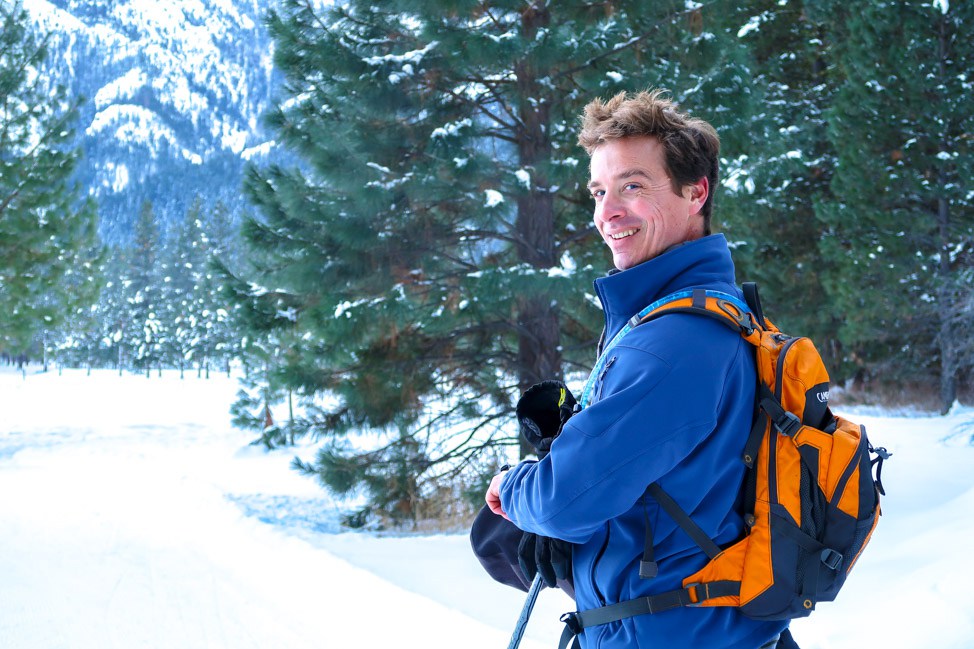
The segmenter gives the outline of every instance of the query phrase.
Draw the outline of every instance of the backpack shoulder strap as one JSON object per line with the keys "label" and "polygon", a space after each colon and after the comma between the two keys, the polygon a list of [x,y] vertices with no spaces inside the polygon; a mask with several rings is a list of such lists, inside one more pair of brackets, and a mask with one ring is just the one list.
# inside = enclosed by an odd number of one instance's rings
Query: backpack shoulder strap
{"label": "backpack shoulder strap", "polygon": [[764,320],[757,320],[749,304],[728,293],[698,288],[673,294],[656,302],[648,313],[640,315],[634,325],[643,324],[669,313],[694,313],[716,319],[747,338],[758,328],[757,323]]}
{"label": "backpack shoulder strap", "polygon": [[754,282],[744,282],[741,287],[745,298],[746,303],[751,310],[755,317],[757,322],[763,327],[766,322],[758,291],[758,285]]}

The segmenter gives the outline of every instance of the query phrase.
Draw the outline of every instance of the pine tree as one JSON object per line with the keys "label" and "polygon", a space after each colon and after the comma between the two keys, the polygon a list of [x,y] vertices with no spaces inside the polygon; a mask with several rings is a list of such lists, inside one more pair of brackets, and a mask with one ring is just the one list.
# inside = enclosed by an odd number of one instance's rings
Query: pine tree
{"label": "pine tree", "polygon": [[59,367],[85,367],[90,375],[91,369],[104,363],[102,332],[105,315],[103,311],[103,292],[105,288],[105,278],[104,274],[107,252],[98,242],[86,251],[79,251],[79,266],[66,272],[62,280],[62,288],[77,296],[87,296],[76,301],[62,321],[50,329],[44,329],[45,345],[45,359],[52,357]]}
{"label": "pine tree", "polygon": [[53,86],[38,73],[46,57],[45,40],[31,31],[27,15],[19,1],[0,3],[0,181],[0,350],[10,353],[23,353],[47,331],[53,331],[67,316],[96,298],[85,267],[96,259],[96,218],[94,207],[71,181],[80,150],[70,148],[79,101],[69,100],[63,87]]}
{"label": "pine tree", "polygon": [[153,367],[161,369],[162,346],[167,343],[167,332],[163,327],[161,316],[162,300],[160,275],[158,266],[160,247],[160,236],[151,201],[144,201],[135,226],[134,246],[131,251],[129,282],[127,288],[128,320],[129,326],[125,340],[132,353],[131,360],[133,367],[143,370],[147,377]]}
{"label": "pine tree", "polygon": [[99,350],[102,362],[116,367],[120,375],[126,368],[130,367],[133,354],[131,343],[131,333],[135,327],[130,303],[133,287],[131,263],[132,251],[124,248],[115,248],[110,250],[103,271],[105,282],[97,307],[101,317],[102,332]]}
{"label": "pine tree", "polygon": [[205,216],[204,226],[207,256],[202,283],[204,330],[200,345],[207,372],[210,362],[221,364],[225,372],[230,375],[232,362],[243,355],[242,332],[238,322],[238,308],[225,292],[223,284],[227,275],[235,271],[222,272],[222,269],[241,269],[243,253],[238,223],[224,203],[218,201]]}
{"label": "pine tree", "polygon": [[165,314],[163,318],[167,335],[163,353],[167,364],[178,368],[182,379],[187,366],[197,362],[202,367],[202,351],[201,344],[206,328],[204,313],[207,301],[203,291],[207,254],[202,222],[203,203],[200,197],[195,198],[183,220],[171,235],[165,248],[167,261],[163,266],[167,275],[161,287],[160,310]]}
{"label": "pine tree", "polygon": [[834,270],[828,287],[846,316],[840,335],[855,353],[865,378],[909,382],[940,376],[942,409],[948,409],[956,397],[959,366],[951,322],[952,292],[969,270],[969,255],[958,254],[970,246],[974,216],[969,180],[974,167],[971,137],[974,109],[970,101],[974,64],[974,45],[968,35],[974,12],[970,3],[911,1],[871,4],[845,10],[842,37],[836,40],[837,60],[845,79],[829,112],[830,134],[839,158],[832,184],[833,200],[820,205],[818,214],[831,230],[824,249]]}
{"label": "pine tree", "polygon": [[[269,385],[302,394],[300,427],[333,440],[307,469],[338,490],[365,484],[382,511],[411,514],[417,498],[438,481],[461,474],[491,444],[517,442],[510,417],[515,396],[537,381],[568,376],[590,364],[599,318],[585,289],[609,264],[591,225],[584,156],[575,144],[577,115],[586,101],[621,91],[666,85],[681,103],[726,128],[731,140],[748,97],[747,74],[739,65],[737,39],[712,30],[721,8],[686,3],[398,2],[393,9],[358,1],[321,9],[308,0],[288,0],[269,22],[277,44],[275,60],[286,76],[289,99],[269,116],[280,140],[303,159],[300,169],[251,169],[245,187],[261,214],[245,225],[255,272],[235,286],[253,328],[294,342],[269,361]],[[358,428],[385,433],[387,441],[364,451],[340,436]],[[388,478],[385,468],[407,462],[416,483]]]}
{"label": "pine tree", "polygon": [[830,307],[823,281],[823,262],[819,248],[827,230],[817,217],[814,204],[829,197],[835,155],[829,138],[825,116],[840,79],[832,60],[831,16],[817,9],[815,0],[782,3],[775,0],[742,1],[728,18],[750,53],[755,93],[760,95],[763,110],[751,122],[752,141],[734,151],[725,150],[725,183],[719,215],[728,238],[736,244],[735,259],[742,280],[759,282],[767,313],[783,330],[813,337],[837,380],[844,369],[837,334],[840,314]]}

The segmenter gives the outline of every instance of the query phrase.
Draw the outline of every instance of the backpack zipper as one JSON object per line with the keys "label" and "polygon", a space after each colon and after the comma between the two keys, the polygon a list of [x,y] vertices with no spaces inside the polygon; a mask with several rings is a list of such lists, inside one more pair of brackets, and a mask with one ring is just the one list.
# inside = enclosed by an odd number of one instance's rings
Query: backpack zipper
{"label": "backpack zipper", "polygon": [[790,347],[800,339],[800,337],[789,337],[787,341],[779,353],[777,361],[776,370],[775,390],[774,394],[777,399],[781,403],[783,387],[783,378],[782,378],[784,363],[786,355]]}

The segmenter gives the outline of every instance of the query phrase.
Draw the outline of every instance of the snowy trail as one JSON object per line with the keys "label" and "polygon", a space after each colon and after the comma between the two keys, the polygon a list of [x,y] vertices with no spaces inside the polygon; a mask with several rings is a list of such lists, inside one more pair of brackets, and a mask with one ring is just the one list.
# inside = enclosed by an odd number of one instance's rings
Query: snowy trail
{"label": "snowy trail", "polygon": [[[394,647],[501,649],[506,646],[525,595],[490,581],[476,563],[463,534],[392,537],[341,531],[337,506],[310,480],[288,469],[292,454],[311,454],[311,446],[271,453],[247,446],[248,434],[230,428],[227,411],[238,386],[224,376],[206,380],[75,373],[21,375],[0,369],[0,649],[310,649]],[[960,407],[948,417],[856,413],[852,417],[868,426],[871,440],[895,452],[883,474],[888,494],[875,538],[835,603],[823,603],[812,616],[792,623],[802,649],[917,649],[969,649],[974,646],[974,608],[965,588],[974,576],[967,542],[974,537],[974,410]],[[560,592],[542,591],[522,644],[523,649],[553,649],[560,633],[559,615],[573,606]]]}
{"label": "snowy trail", "polygon": [[[246,435],[230,429],[223,414],[218,421],[200,421],[197,407],[181,413],[179,404],[199,397],[185,391],[233,387],[229,382],[208,385],[195,381],[134,383],[144,394],[128,394],[133,378],[87,383],[78,377],[60,379],[76,381],[65,402],[45,405],[33,385],[56,378],[31,376],[21,385],[4,375],[3,410],[16,412],[6,435],[0,438],[0,568],[0,646],[9,649],[130,649],[138,647],[221,649],[416,646],[452,648],[506,646],[510,631],[484,625],[456,610],[395,585],[315,545],[243,515],[225,493],[301,493],[320,499],[321,491],[288,470],[286,457],[273,457],[245,448]],[[106,413],[103,428],[92,420],[91,413]],[[127,399],[131,415],[119,409],[119,399]],[[167,393],[152,393],[154,385]]]}

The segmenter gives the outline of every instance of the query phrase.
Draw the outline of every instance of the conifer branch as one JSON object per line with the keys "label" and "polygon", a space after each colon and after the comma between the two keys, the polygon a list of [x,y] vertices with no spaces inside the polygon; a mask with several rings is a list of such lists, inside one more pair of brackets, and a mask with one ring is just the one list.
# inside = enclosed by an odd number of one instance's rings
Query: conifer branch
{"label": "conifer branch", "polygon": [[[663,20],[654,24],[653,28],[617,47],[589,58],[585,62],[558,73],[552,77],[552,81],[556,81],[586,69],[593,67],[602,60],[610,58],[635,46],[640,44],[660,30]],[[706,7],[716,4],[718,0],[712,0],[708,3],[701,3],[693,7],[674,12],[667,20],[670,25],[679,18],[688,16]]]}
{"label": "conifer branch", "polygon": [[451,89],[446,91],[448,95],[457,100],[462,104],[471,106],[494,122],[506,129],[513,130],[515,125],[507,122],[487,109],[479,99],[471,99],[456,90]]}

